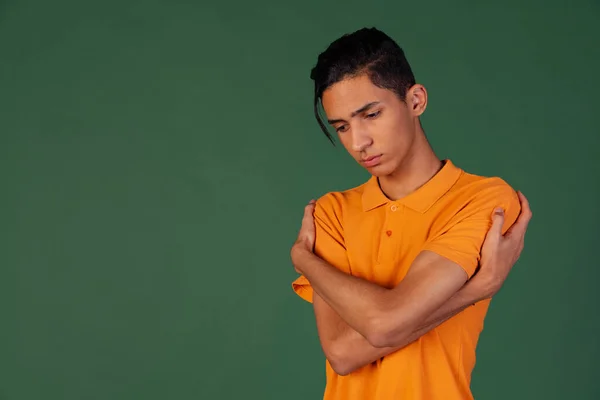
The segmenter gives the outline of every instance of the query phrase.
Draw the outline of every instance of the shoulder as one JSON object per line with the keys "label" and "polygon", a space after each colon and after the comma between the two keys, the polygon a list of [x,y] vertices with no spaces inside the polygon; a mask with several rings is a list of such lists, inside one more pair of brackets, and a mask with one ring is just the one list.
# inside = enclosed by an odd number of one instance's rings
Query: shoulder
{"label": "shoulder", "polygon": [[461,197],[471,202],[485,206],[494,205],[511,204],[518,203],[518,196],[515,190],[503,179],[497,176],[487,177],[464,172],[459,179],[453,190],[457,196]]}
{"label": "shoulder", "polygon": [[494,208],[499,207],[503,208],[505,212],[507,221],[514,221],[520,212],[520,203],[518,195],[514,188],[503,179],[497,176],[488,177],[472,174],[467,172],[463,172],[457,182],[450,191],[449,194],[454,204],[460,205],[461,210],[460,214],[464,217],[470,215],[481,213],[492,213]]}
{"label": "shoulder", "polygon": [[320,214],[333,216],[334,215],[341,219],[343,215],[361,209],[362,205],[362,195],[367,182],[365,182],[357,186],[345,190],[328,192],[317,199],[315,206],[315,214]]}

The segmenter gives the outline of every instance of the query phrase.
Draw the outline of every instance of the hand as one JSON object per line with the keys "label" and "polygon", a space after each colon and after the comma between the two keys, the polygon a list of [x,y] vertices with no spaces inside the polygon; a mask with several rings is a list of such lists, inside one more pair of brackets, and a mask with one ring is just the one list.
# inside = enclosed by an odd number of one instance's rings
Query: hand
{"label": "hand", "polygon": [[512,268],[519,258],[524,246],[524,239],[529,222],[532,217],[532,213],[528,201],[524,195],[519,190],[518,194],[521,205],[521,211],[519,217],[504,235],[502,235],[502,229],[504,221],[504,214],[502,209],[496,209],[493,216],[493,223],[487,234],[481,250],[481,255],[480,268],[476,275],[471,279],[472,284],[481,284],[482,298],[488,298],[493,296],[499,291]]}
{"label": "hand", "polygon": [[296,272],[301,273],[298,269],[295,262],[296,256],[299,252],[306,251],[313,252],[315,243],[316,231],[313,214],[316,202],[315,200],[311,200],[305,208],[301,227],[297,239],[292,247],[291,254],[292,260],[295,266]]}

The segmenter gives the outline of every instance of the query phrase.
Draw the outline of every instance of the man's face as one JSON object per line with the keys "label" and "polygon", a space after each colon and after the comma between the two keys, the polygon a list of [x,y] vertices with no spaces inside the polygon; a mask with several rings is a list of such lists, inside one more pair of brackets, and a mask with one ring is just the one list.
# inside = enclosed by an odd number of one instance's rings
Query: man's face
{"label": "man's face", "polygon": [[[419,96],[424,94],[424,89],[417,84],[407,92],[407,103],[402,101],[390,90],[379,88],[372,83],[367,75],[363,74],[357,77],[345,79],[331,86],[323,92],[322,103],[329,122],[336,130],[340,141],[353,158],[375,176],[389,175],[398,170],[405,158],[410,155],[418,124],[418,117],[424,109],[424,102],[419,103]],[[419,90],[423,92],[415,95]]]}

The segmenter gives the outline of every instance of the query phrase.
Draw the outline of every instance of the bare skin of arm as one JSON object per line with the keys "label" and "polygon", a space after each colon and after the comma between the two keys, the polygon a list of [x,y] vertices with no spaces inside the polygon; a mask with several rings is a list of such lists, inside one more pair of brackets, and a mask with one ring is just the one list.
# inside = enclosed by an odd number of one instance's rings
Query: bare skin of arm
{"label": "bare skin of arm", "polygon": [[456,314],[476,302],[480,290],[469,283],[449,300],[427,318],[426,322],[393,347],[375,347],[363,336],[351,327],[317,294],[313,294],[313,304],[320,340],[323,350],[333,369],[340,375],[345,375],[365,365],[375,361],[406,346]]}
{"label": "bare skin of arm", "polygon": [[315,293],[319,296],[353,329],[363,336],[375,347],[396,347],[405,341],[411,333],[425,322],[427,318],[457,293],[466,282],[468,277],[466,272],[457,264],[431,251],[423,251],[416,258],[403,280],[393,288],[389,289],[345,273],[323,260],[307,249],[297,249],[292,261],[311,284]]}
{"label": "bare skin of arm", "polygon": [[[409,294],[419,290],[420,285],[429,285],[439,279],[431,265],[438,265],[437,272],[443,272],[446,280],[448,271],[455,271],[454,278],[446,287],[436,288],[432,292],[442,293],[431,298],[423,308],[412,313],[412,321],[408,318],[406,324],[392,336],[373,336],[373,326],[357,318],[353,321],[359,329],[354,329],[340,317],[340,314],[323,299],[316,288],[313,298],[314,309],[321,343],[324,352],[336,372],[341,375],[345,375],[363,366],[400,349],[466,308],[480,300],[492,297],[501,287],[512,267],[519,257],[524,245],[524,236],[531,214],[527,200],[523,194],[519,193],[522,209],[521,214],[518,219],[506,233],[502,236],[503,214],[495,214],[493,224],[488,233],[482,249],[481,267],[478,273],[464,284],[466,278],[460,274],[458,269],[449,267],[434,256],[424,255],[425,259],[421,264],[434,273],[427,276],[419,273],[423,268],[416,267],[417,273],[412,275],[414,284],[406,285],[404,289]],[[353,277],[339,279],[337,271],[326,271],[334,274],[321,280],[329,284],[342,283],[350,285],[349,290],[371,290],[371,302],[362,302],[363,309],[357,314],[363,313],[379,299],[391,300],[392,290],[378,287],[367,281],[359,282]],[[302,269],[310,275],[310,268],[323,268],[323,261],[313,258],[300,247],[295,247],[295,258]],[[410,311],[411,304],[407,303],[404,308],[396,306],[396,315]],[[298,243],[306,243],[301,231]],[[391,313],[384,316],[389,320]],[[349,308],[357,306],[353,303]],[[405,294],[405,299],[411,298]],[[322,276],[317,277],[320,281]]]}

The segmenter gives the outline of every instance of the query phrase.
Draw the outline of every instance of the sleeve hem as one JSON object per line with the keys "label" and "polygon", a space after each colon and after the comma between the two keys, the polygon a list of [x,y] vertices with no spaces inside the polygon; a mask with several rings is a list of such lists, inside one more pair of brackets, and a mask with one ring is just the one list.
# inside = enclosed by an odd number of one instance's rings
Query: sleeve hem
{"label": "sleeve hem", "polygon": [[292,283],[292,287],[295,293],[300,297],[309,303],[313,303],[313,291],[312,287],[309,282],[304,276],[301,276]]}
{"label": "sleeve hem", "polygon": [[477,262],[474,266],[472,257],[465,257],[458,253],[453,251],[446,246],[431,243],[423,249],[426,250],[431,251],[453,262],[462,268],[467,274],[469,280],[474,274],[478,265],[479,255],[477,258]]}

